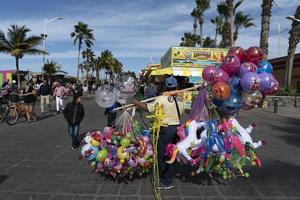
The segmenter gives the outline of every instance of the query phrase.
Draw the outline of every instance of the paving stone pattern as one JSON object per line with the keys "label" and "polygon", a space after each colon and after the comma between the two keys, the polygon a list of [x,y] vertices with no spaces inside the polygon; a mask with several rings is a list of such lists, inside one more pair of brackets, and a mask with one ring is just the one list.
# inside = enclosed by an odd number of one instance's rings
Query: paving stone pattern
{"label": "paving stone pattern", "polygon": [[[111,180],[93,174],[86,161],[78,159],[79,151],[71,150],[71,141],[67,132],[66,124],[62,114],[57,115],[50,113],[41,116],[39,121],[34,123],[26,123],[23,118],[15,126],[9,126],[4,123],[0,123],[0,200],[7,200],[118,200],[148,200],[153,199],[149,177],[138,179],[129,184],[121,183],[116,183]],[[244,127],[253,122],[258,125],[252,136],[256,139],[264,139],[268,144],[256,151],[262,161],[262,167],[258,168],[249,167],[250,177],[246,178],[240,177],[227,181],[220,179],[212,179],[203,175],[191,177],[189,169],[185,166],[176,163],[176,178],[174,182],[174,189],[162,192],[163,199],[170,200],[228,200],[253,199],[257,200],[264,199],[291,199],[300,199],[300,118],[299,111],[295,110],[283,111],[274,115],[271,110],[258,109],[240,113],[239,118]],[[92,98],[84,101],[86,116],[81,125],[81,131],[85,131],[93,128],[101,130],[106,122],[102,109],[97,106]]]}

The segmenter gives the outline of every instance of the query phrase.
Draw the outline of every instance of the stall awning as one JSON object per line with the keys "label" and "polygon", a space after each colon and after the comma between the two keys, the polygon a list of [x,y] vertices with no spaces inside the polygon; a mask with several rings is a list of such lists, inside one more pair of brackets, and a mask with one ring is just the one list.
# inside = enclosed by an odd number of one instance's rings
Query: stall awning
{"label": "stall awning", "polygon": [[185,77],[194,76],[198,76],[202,77],[202,74],[203,68],[197,68],[179,67],[170,67],[168,68],[164,68],[155,70],[151,72],[151,75],[155,75],[153,76],[160,75],[166,75],[183,76],[187,76]]}

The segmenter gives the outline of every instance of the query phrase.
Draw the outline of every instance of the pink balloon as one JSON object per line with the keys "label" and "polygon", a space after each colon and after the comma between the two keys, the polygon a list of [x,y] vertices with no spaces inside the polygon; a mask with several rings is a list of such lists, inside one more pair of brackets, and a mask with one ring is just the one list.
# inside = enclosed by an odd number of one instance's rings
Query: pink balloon
{"label": "pink balloon", "polygon": [[206,66],[202,72],[202,75],[203,79],[211,83],[215,82],[215,78],[217,75],[217,73],[218,69],[216,67],[212,66],[207,66],[207,68]]}
{"label": "pink balloon", "polygon": [[225,59],[224,60],[224,61],[221,66],[221,68],[225,71],[231,76],[235,74],[238,74],[239,71],[240,61],[239,57],[233,54],[228,54],[230,55],[227,55]]}
{"label": "pink balloon", "polygon": [[228,73],[223,70],[224,69],[219,68],[217,71],[217,74],[215,78],[215,82],[227,82],[229,80],[229,76]]}

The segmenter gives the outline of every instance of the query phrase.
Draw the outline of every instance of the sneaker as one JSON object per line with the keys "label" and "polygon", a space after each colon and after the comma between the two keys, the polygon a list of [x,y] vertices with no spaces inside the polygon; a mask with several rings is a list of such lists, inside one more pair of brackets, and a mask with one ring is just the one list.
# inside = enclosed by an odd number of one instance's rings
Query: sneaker
{"label": "sneaker", "polygon": [[168,190],[173,188],[173,185],[171,184],[166,184],[160,183],[159,186],[155,187],[158,189],[163,190]]}

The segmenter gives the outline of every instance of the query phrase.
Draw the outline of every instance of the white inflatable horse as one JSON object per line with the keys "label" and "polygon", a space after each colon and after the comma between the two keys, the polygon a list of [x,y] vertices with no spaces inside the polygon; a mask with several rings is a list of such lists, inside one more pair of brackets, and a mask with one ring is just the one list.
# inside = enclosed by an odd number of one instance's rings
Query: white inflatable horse
{"label": "white inflatable horse", "polygon": [[[174,146],[167,148],[166,153],[167,154],[171,155],[171,159],[166,162],[170,164],[174,162],[178,152],[181,155],[188,161],[192,160],[192,158],[187,154],[187,150],[191,147],[193,149],[199,148],[199,147],[203,146],[205,142],[207,139],[207,130],[206,123],[204,122],[197,122],[194,120],[190,122],[188,131],[188,135],[181,141]],[[197,137],[197,130],[201,128],[205,128],[201,132],[199,140]]]}
{"label": "white inflatable horse", "polygon": [[253,142],[252,138],[251,138],[250,134],[252,131],[254,127],[251,125],[249,125],[246,129],[240,125],[236,118],[232,117],[230,119],[233,126],[236,127],[236,128],[238,132],[238,136],[243,145],[244,144],[247,142],[250,143],[253,147],[255,149],[263,145],[263,143],[260,139],[258,142]]}

